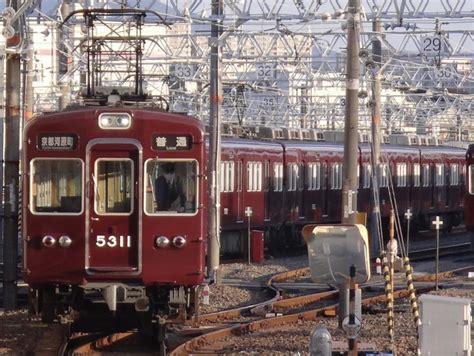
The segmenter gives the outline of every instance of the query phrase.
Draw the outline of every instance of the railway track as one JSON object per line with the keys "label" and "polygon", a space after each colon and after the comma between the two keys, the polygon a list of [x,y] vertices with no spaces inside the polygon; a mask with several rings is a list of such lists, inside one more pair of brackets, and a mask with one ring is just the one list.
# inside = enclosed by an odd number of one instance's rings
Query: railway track
{"label": "railway track", "polygon": [[[465,255],[473,253],[470,242],[466,242],[462,243],[458,243],[450,245],[444,246],[439,246],[439,257],[458,256]],[[436,248],[426,248],[428,249],[423,249],[412,251],[410,253],[410,261],[423,261],[437,258],[436,257]]]}
{"label": "railway track", "polygon": [[[307,321],[314,321],[322,315],[334,315],[338,300],[338,290],[330,290],[283,299],[281,287],[282,283],[298,285],[298,278],[306,277],[309,269],[303,268],[274,276],[266,284],[275,294],[267,301],[239,308],[202,315],[188,323],[185,327],[175,330],[170,336],[170,356],[175,356],[204,353],[226,353],[221,341],[230,337],[237,337],[287,325],[292,325]],[[138,334],[132,332],[109,335],[91,335],[91,339],[76,337],[63,347],[65,351],[63,355],[104,355],[115,353],[120,350],[130,355],[163,355],[164,351],[140,348]],[[364,294],[372,294],[367,298],[363,299],[363,304],[368,305],[384,302],[386,297],[383,292],[383,283],[376,281],[365,286]],[[417,282],[417,292],[427,292],[433,289],[434,276],[426,275]],[[451,278],[466,269],[444,272],[439,275],[440,280]],[[408,296],[408,290],[401,289],[394,292],[394,298],[403,298]],[[305,291],[304,286],[300,288]]]}

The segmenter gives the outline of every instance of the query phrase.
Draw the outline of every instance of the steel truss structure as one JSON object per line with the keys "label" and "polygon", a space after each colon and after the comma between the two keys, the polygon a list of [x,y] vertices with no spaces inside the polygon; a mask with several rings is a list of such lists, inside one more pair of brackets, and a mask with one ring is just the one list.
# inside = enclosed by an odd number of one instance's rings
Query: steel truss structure
{"label": "steel truss structure", "polygon": [[[224,0],[223,32],[219,41],[222,51],[222,77],[224,88],[223,121],[239,125],[270,125],[340,129],[344,124],[345,68],[346,31],[345,24],[346,2],[341,0]],[[446,138],[459,138],[463,132],[473,128],[472,99],[474,84],[472,69],[474,53],[472,20],[474,13],[468,0],[421,0],[416,2],[401,0],[366,0],[361,2],[364,15],[360,37],[361,49],[361,82],[365,92],[361,93],[360,128],[369,130],[371,113],[368,100],[374,75],[381,75],[383,86],[382,96],[383,128],[387,133],[409,127],[416,131],[442,134]],[[132,9],[139,8],[151,11],[143,20],[140,43],[143,90],[166,100],[171,110],[187,112],[207,120],[209,116],[209,73],[210,1],[199,0],[181,1],[89,1],[77,3],[75,8]],[[129,14],[121,17],[105,16],[101,24],[94,24],[94,35],[108,53],[102,56],[102,66],[94,70],[101,75],[98,86],[132,87],[130,72],[137,71],[136,58],[129,54],[137,49],[135,16]],[[65,19],[57,16],[47,17],[37,5],[29,14],[53,25],[59,37],[66,64],[51,83],[70,83],[71,96],[87,89],[85,77],[90,50],[85,46],[87,33],[91,36],[91,27],[78,15],[60,28],[59,24]],[[383,69],[374,66],[370,53],[374,36],[382,41]],[[380,34],[372,31],[372,20],[380,18],[384,29]],[[38,111],[40,102],[60,95],[51,87],[50,97],[37,97]],[[110,43],[113,38],[122,40]]]}

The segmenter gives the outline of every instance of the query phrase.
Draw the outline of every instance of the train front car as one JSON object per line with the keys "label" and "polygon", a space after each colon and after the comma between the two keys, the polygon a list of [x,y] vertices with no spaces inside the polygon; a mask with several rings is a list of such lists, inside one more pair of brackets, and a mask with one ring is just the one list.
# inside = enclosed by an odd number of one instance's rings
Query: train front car
{"label": "train front car", "polygon": [[204,133],[202,124],[194,118],[144,109],[108,109],[104,108],[62,112],[35,118],[25,127],[23,164],[24,178],[23,234],[24,244],[24,278],[32,288],[34,301],[45,322],[70,322],[77,330],[127,329],[137,327],[143,330],[152,330],[154,337],[162,338],[165,324],[172,322],[182,322],[193,313],[197,287],[204,280],[206,241],[206,214],[204,207]]}
{"label": "train front car", "polygon": [[469,231],[474,232],[474,144],[470,144],[468,148],[466,154],[466,181],[465,200],[464,204],[465,218],[465,223],[466,227]]}

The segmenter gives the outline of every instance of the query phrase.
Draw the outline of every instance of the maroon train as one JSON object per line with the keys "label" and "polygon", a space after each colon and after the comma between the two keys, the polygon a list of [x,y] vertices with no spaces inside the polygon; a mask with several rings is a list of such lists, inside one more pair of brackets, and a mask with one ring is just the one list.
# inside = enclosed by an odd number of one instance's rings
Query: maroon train
{"label": "maroon train", "polygon": [[466,227],[469,231],[474,232],[474,144],[470,144],[468,148],[466,154],[466,163],[467,179],[465,201],[464,205],[465,207],[465,221]]}
{"label": "maroon train", "polygon": [[[244,211],[248,207],[252,208],[251,227],[265,231],[266,246],[272,251],[277,251],[299,243],[301,227],[309,223],[340,223],[343,173],[343,144],[335,142],[320,142],[310,139],[306,140],[299,136],[316,137],[310,130],[289,130],[262,128],[268,138],[281,137],[276,140],[252,140],[236,138],[225,138],[222,143],[222,193],[221,197],[222,213],[222,251],[235,252],[245,246],[247,235],[247,218]],[[397,203],[398,213],[402,218],[409,207],[413,215],[411,219],[412,229],[429,229],[434,216],[440,215],[445,223],[444,227],[448,229],[461,223],[463,219],[463,201],[465,174],[464,149],[440,146],[389,144],[383,144],[381,148],[381,163],[379,168],[380,204],[382,219],[387,220],[392,208],[389,195],[389,186],[392,181]],[[372,170],[370,144],[361,143],[358,152],[359,170],[358,211],[370,214],[372,207]],[[286,136],[301,139],[282,139]]]}
{"label": "maroon train", "polygon": [[[182,322],[194,312],[197,298],[196,288],[204,281],[207,237],[206,163],[207,155],[204,128],[201,122],[189,117],[145,109],[95,107],[37,117],[27,124],[24,135],[23,179],[24,203],[23,209],[24,277],[34,291],[34,300],[45,321],[74,322],[76,328],[104,330],[107,325],[116,329],[139,328],[144,331],[152,330],[154,338],[163,339],[164,325],[170,322]],[[267,247],[276,250],[300,243],[300,230],[307,223],[335,223],[340,220],[343,150],[342,143],[300,139],[316,137],[315,131],[288,130],[286,140],[281,129],[260,128],[261,139],[223,137],[221,170],[222,254],[245,253],[248,227],[264,230]],[[462,222],[462,203],[464,191],[464,150],[439,146],[382,145],[380,175],[380,200],[382,217],[386,218],[391,208],[388,192],[389,182],[393,181],[400,215],[411,207],[414,224],[426,228],[434,215],[442,215],[448,227]],[[182,188],[182,204],[160,210],[155,183],[171,161]],[[369,143],[359,145],[359,183],[358,205],[360,211],[371,212],[371,168]]]}
{"label": "maroon train", "polygon": [[[182,322],[193,314],[196,297],[196,288],[203,282],[205,275],[206,227],[207,216],[205,198],[205,137],[203,123],[193,118],[145,109],[88,108],[42,116],[29,121],[24,130],[23,183],[24,200],[23,211],[24,277],[33,289],[33,301],[45,322],[59,321],[69,323],[79,330],[129,329],[136,327],[162,341],[164,336],[164,325],[169,322]],[[186,201],[180,213],[160,210],[155,201],[154,182],[161,173],[163,165],[175,161],[176,173],[180,174]]]}

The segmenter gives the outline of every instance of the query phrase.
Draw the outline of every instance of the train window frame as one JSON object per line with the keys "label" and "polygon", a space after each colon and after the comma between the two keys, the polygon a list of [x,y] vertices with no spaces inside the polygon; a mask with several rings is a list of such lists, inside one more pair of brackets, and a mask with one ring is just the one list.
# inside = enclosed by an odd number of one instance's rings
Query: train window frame
{"label": "train window frame", "polygon": [[330,182],[331,186],[330,187],[331,190],[338,190],[342,189],[342,163],[338,162],[334,162],[336,163],[331,163],[330,168]]}
{"label": "train window frame", "polygon": [[299,176],[300,178],[299,169],[300,169],[298,163],[293,162],[287,164],[287,178],[288,184],[287,191],[297,191],[297,190],[299,186]]}
{"label": "train window frame", "polygon": [[[196,216],[199,212],[200,197],[199,190],[201,177],[199,171],[200,173],[200,169],[199,160],[192,158],[165,158],[153,157],[145,160],[143,168],[143,177],[144,181],[143,186],[143,211],[146,216],[151,217],[177,216],[184,217],[191,217]],[[147,192],[147,187],[149,187],[149,177],[147,173],[147,166],[149,162],[160,163],[165,163],[169,162],[176,163],[193,162],[195,165],[195,188],[194,186],[195,196],[194,211],[190,212],[182,211],[184,212],[172,211],[161,211],[157,210],[154,212],[150,212],[147,208],[148,203]],[[152,196],[152,204],[154,200]],[[153,195],[153,189],[152,192]]]}
{"label": "train window frame", "polygon": [[[85,178],[85,165],[83,160],[79,158],[68,158],[46,157],[36,157],[30,161],[29,188],[29,211],[34,215],[74,216],[78,216],[83,214],[85,209],[84,199],[85,193],[85,186],[84,182]],[[45,211],[41,212],[36,210],[36,204],[34,204],[33,189],[35,169],[35,163],[39,161],[75,161],[80,162],[81,166],[81,174],[80,176],[81,180],[80,184],[81,188],[80,193],[80,200],[81,208],[79,212],[57,212],[53,211],[49,212]]]}
{"label": "train window frame", "polygon": [[429,187],[431,184],[430,165],[428,164],[423,164],[422,167],[422,186],[425,187]]}
{"label": "train window frame", "polygon": [[457,163],[451,163],[450,166],[450,186],[456,186],[460,185],[460,171],[459,164]]}
{"label": "train window frame", "polygon": [[397,180],[397,187],[407,187],[407,163],[401,162],[403,163],[398,163],[396,164]]}
{"label": "train window frame", "polygon": [[370,188],[371,186],[372,166],[370,163],[363,163],[362,167],[363,169],[362,184],[362,188],[365,189]]}
{"label": "train window frame", "polygon": [[[134,214],[135,210],[135,191],[134,187],[135,177],[135,165],[134,161],[130,158],[118,158],[106,157],[102,157],[95,160],[94,165],[93,180],[94,178],[94,203],[93,205],[94,213],[99,216],[130,216]],[[130,180],[131,184],[130,189],[130,210],[127,212],[99,212],[98,207],[98,203],[99,199],[96,198],[98,186],[97,178],[98,174],[97,169],[99,163],[104,161],[113,162],[127,161],[131,163],[130,171],[131,175]]]}
{"label": "train window frame", "polygon": [[413,163],[413,187],[420,187],[421,185],[421,166],[419,163],[415,163],[414,165]]}
{"label": "train window frame", "polygon": [[283,163],[277,162],[276,161],[273,165],[273,191],[276,192],[282,192],[283,190]]}
{"label": "train window frame", "polygon": [[389,165],[386,163],[380,163],[379,166],[378,178],[379,188],[387,188],[389,185]]}
{"label": "train window frame", "polygon": [[247,192],[258,192],[262,191],[262,162],[256,161],[248,161],[247,164]]}
{"label": "train window frame", "polygon": [[442,163],[436,163],[435,166],[435,184],[437,187],[441,187],[445,185],[445,165]]}
{"label": "train window frame", "polygon": [[321,163],[319,162],[310,162],[312,163],[308,163],[306,178],[307,178],[307,190],[312,191],[320,190],[321,188]]}
{"label": "train window frame", "polygon": [[220,191],[226,193],[230,192],[234,192],[235,184],[235,165],[234,161],[221,161],[221,184]]}

